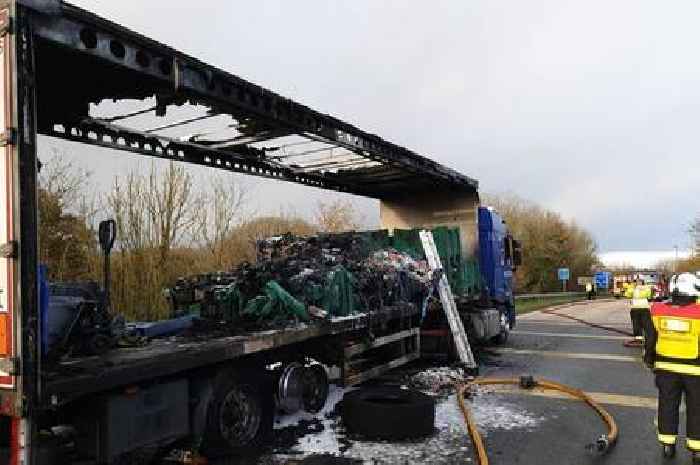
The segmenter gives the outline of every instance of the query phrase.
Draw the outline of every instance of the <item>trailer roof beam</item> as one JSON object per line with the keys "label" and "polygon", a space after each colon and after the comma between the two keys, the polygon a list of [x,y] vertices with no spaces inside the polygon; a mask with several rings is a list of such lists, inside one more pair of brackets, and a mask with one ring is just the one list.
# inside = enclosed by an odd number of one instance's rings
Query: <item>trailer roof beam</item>
{"label": "trailer roof beam", "polygon": [[[57,122],[78,128],[89,115],[89,105],[108,99],[115,100],[156,98],[157,105],[146,110],[164,118],[166,106],[189,104],[205,106],[211,114],[229,116],[238,123],[234,125],[240,135],[221,141],[202,141],[201,138],[214,133],[204,130],[189,137],[190,141],[213,150],[256,154],[258,164],[265,164],[271,170],[277,169],[280,161],[323,151],[335,147],[343,148],[377,164],[399,171],[408,177],[417,176],[431,185],[440,185],[447,189],[474,192],[478,187],[477,181],[416,153],[326,114],[322,113],[164,45],[67,3],[56,2],[57,8],[31,10],[30,15],[36,46],[37,75],[52,77],[37,80],[37,91],[42,103],[37,114],[39,132],[54,136],[53,125]],[[318,180],[324,179],[323,184],[358,194],[379,197],[387,195],[386,190],[379,185],[366,189],[361,186],[364,168],[343,171],[342,184],[334,173],[318,174]],[[130,128],[138,137],[200,121],[194,118],[152,125],[150,129]],[[313,141],[328,145],[325,149],[313,148],[304,152],[272,155],[266,153],[302,145]],[[268,148],[253,145],[294,134],[307,140],[300,142],[283,142]],[[398,191],[412,191],[415,183],[411,181],[403,185],[383,186]],[[136,112],[104,120],[110,122],[121,121],[145,113]],[[80,138],[82,142],[99,144],[93,139]],[[59,69],[71,69],[70,73],[55,72]]]}

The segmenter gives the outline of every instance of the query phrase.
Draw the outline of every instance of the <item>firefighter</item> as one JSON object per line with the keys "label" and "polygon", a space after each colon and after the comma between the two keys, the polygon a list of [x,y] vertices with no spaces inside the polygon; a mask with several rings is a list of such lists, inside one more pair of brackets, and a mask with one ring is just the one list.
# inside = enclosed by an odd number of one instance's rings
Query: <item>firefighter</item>
{"label": "firefighter", "polygon": [[664,457],[670,458],[675,455],[679,418],[679,409],[682,396],[685,395],[687,415],[686,436],[686,445],[692,455],[693,465],[700,465],[700,272],[696,273],[684,273],[673,278],[671,284],[671,302],[655,302],[651,310],[651,321],[647,323],[644,362],[655,372],[655,383],[659,391],[658,408],[658,439],[662,446]]}
{"label": "firefighter", "polygon": [[644,281],[640,279],[637,284],[632,290],[630,315],[632,324],[634,339],[639,340],[644,339],[644,321],[650,319],[649,310],[650,306],[649,301],[651,297],[651,287],[644,285]]}
{"label": "firefighter", "polygon": [[585,286],[588,300],[592,300],[593,298],[594,291],[592,282],[587,282]]}
{"label": "firefighter", "polygon": [[630,299],[632,298],[632,293],[634,289],[634,287],[631,282],[629,282],[625,281],[623,285],[624,290],[623,294],[625,298]]}

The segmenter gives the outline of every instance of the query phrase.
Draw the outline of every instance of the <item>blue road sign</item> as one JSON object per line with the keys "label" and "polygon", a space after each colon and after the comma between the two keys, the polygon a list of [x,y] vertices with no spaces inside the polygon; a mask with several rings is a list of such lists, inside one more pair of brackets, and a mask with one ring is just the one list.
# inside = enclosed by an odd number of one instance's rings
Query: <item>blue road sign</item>
{"label": "blue road sign", "polygon": [[595,278],[596,287],[600,289],[608,289],[610,280],[611,273],[607,271],[601,271],[595,273]]}
{"label": "blue road sign", "polygon": [[570,272],[569,268],[559,268],[558,271],[558,279],[564,281],[565,279],[567,282],[570,278]]}

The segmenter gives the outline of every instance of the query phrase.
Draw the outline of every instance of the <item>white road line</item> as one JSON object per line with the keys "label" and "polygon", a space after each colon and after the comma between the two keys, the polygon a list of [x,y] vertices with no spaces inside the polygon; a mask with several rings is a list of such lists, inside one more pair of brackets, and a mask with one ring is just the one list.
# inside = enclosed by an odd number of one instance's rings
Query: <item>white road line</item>
{"label": "white road line", "polygon": [[499,354],[520,355],[536,355],[546,357],[560,358],[577,359],[600,360],[610,361],[627,362],[641,363],[641,358],[632,356],[608,354],[582,353],[574,353],[536,350],[502,348],[500,349],[490,350]]}
{"label": "white road line", "polygon": [[551,337],[574,338],[592,339],[611,340],[628,340],[630,337],[620,336],[592,335],[587,334],[565,333],[543,332],[521,331],[512,331],[511,334],[518,335],[525,335],[540,336]]}
{"label": "white road line", "polygon": [[[518,327],[541,327],[542,325],[551,326],[580,327],[585,324],[572,320],[555,316],[556,320],[542,319],[535,320],[521,321],[518,323]],[[631,331],[631,326],[623,323],[616,324],[599,323],[603,326],[616,329]],[[596,321],[592,323],[599,324]]]}
{"label": "white road line", "polygon": [[[599,392],[586,392],[587,395],[600,404],[643,408],[657,410],[657,398]],[[492,392],[526,395],[551,398],[562,399],[577,400],[567,394],[556,391],[546,390],[536,387],[530,390],[514,389],[504,386],[493,390]]]}

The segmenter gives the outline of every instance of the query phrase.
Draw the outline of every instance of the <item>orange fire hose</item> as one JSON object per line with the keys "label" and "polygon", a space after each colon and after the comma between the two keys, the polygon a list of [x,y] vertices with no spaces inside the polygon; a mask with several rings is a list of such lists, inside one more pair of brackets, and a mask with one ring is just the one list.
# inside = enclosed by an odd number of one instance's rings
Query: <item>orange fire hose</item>
{"label": "orange fire hose", "polygon": [[460,409],[464,417],[469,435],[476,451],[478,465],[488,465],[489,463],[484,444],[470,411],[465,404],[464,396],[464,392],[468,387],[468,385],[462,385],[457,387],[457,397]]}
{"label": "orange fire hose", "polygon": [[619,432],[615,419],[606,410],[583,391],[553,381],[538,379],[528,376],[524,376],[518,379],[500,378],[486,378],[474,380],[470,383],[458,386],[457,391],[457,399],[465,420],[470,437],[475,448],[479,465],[488,465],[489,463],[484,445],[473,418],[464,400],[464,394],[470,385],[514,385],[524,389],[530,389],[537,387],[547,390],[559,391],[581,400],[594,409],[607,425],[608,433],[602,435],[591,444],[586,447],[590,450],[605,454],[614,446],[618,438]]}

